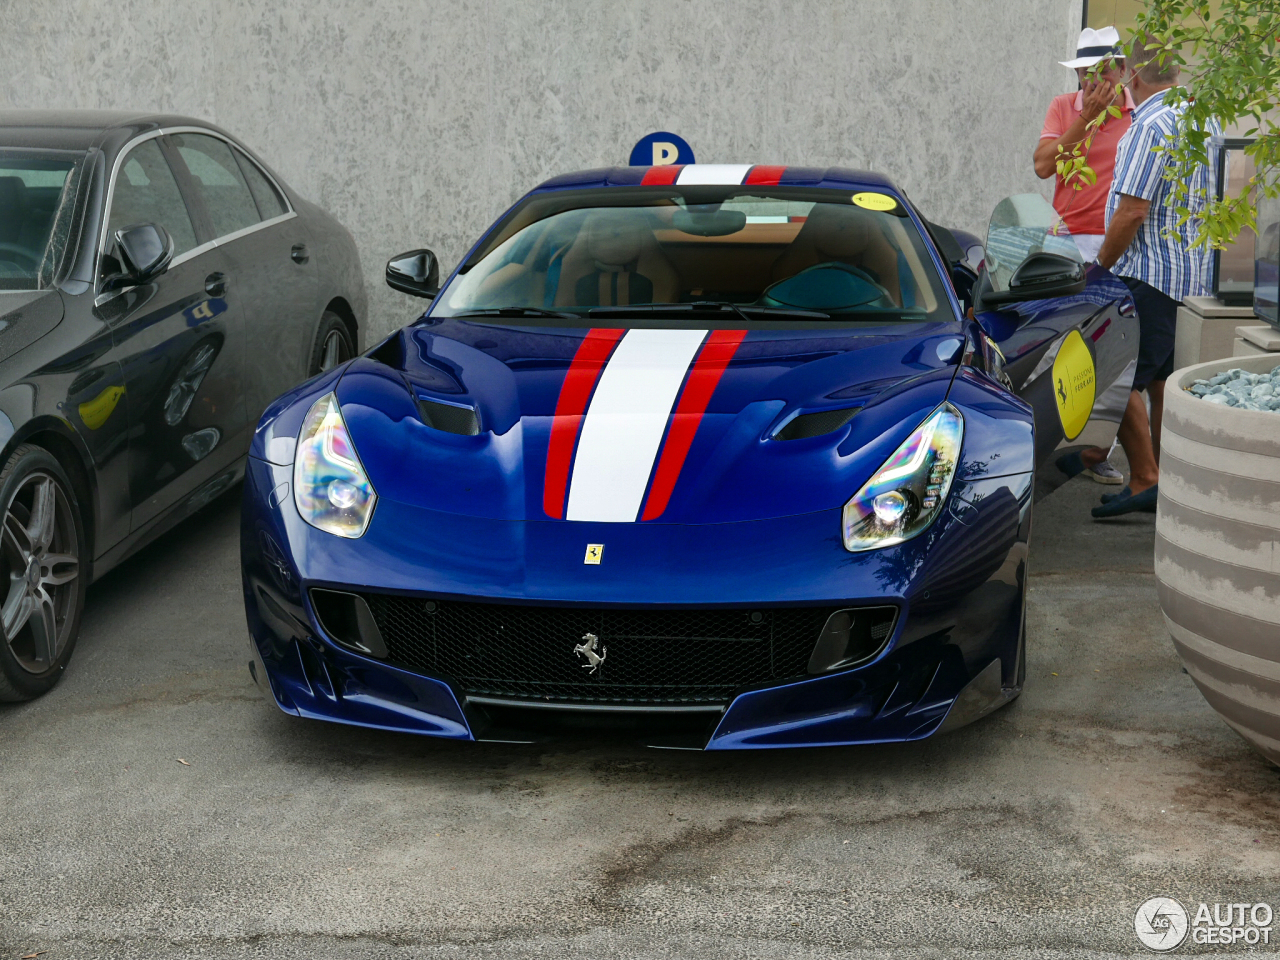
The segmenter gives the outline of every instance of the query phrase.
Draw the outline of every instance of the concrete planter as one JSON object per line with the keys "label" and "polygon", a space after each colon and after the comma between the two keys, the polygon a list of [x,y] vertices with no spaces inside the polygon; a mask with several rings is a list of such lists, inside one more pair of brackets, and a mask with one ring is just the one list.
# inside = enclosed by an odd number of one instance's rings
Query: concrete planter
{"label": "concrete planter", "polygon": [[1207,403],[1183,391],[1195,380],[1237,367],[1256,374],[1280,365],[1280,354],[1215,360],[1178,370],[1168,381],[1163,425],[1155,561],[1160,603],[1177,650],[1190,676],[1213,708],[1254,747],[1274,763],[1280,764],[1280,412],[1256,412]]}

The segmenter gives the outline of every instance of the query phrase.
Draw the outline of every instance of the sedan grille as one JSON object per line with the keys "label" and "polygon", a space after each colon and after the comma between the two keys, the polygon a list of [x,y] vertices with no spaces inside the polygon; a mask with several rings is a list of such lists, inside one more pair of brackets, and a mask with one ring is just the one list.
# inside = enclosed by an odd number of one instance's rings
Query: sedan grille
{"label": "sedan grille", "polygon": [[[829,616],[838,608],[685,609],[663,610],[528,606],[436,600],[377,594],[364,594],[386,645],[390,662],[410,670],[449,679],[466,694],[549,701],[612,704],[714,704],[727,702],[739,688],[803,677],[815,645]],[[590,642],[588,635],[598,638],[591,652],[604,659],[597,663],[574,647]]]}

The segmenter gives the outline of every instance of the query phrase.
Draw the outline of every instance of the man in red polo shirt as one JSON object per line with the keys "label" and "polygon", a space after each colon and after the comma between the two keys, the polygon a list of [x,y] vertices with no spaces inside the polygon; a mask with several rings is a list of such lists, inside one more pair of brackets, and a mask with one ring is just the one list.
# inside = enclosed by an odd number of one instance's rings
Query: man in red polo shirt
{"label": "man in red polo shirt", "polygon": [[[1034,156],[1035,173],[1042,179],[1056,178],[1053,205],[1076,243],[1084,263],[1096,259],[1106,232],[1105,212],[1119,141],[1129,128],[1134,104],[1127,87],[1117,96],[1115,86],[1123,81],[1124,61],[1118,31],[1112,25],[1098,30],[1087,28],[1080,33],[1076,59],[1060,63],[1076,72],[1081,89],[1052,99]],[[1089,144],[1086,162],[1098,177],[1092,186],[1079,179],[1068,185],[1055,172],[1060,150],[1069,150],[1087,137],[1086,124],[1105,112],[1109,105],[1119,106],[1121,117],[1108,116]],[[1092,447],[1063,457],[1058,466],[1071,476],[1083,472],[1101,483],[1121,484],[1124,476],[1108,461],[1109,451]]]}

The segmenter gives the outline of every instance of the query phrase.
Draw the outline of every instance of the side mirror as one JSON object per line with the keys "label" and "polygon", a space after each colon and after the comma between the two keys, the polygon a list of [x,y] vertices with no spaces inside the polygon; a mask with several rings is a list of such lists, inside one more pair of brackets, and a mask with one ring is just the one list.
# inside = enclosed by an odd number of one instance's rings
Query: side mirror
{"label": "side mirror", "polygon": [[981,291],[980,298],[983,304],[993,306],[1008,303],[1073,295],[1082,291],[1086,285],[1086,265],[1061,255],[1045,252],[1036,252],[1028,256],[1014,271],[1010,278],[1008,291],[997,291],[986,288]]}
{"label": "side mirror", "polygon": [[950,278],[954,289],[965,311],[973,306],[974,296],[974,288],[979,276],[972,269],[963,262],[956,262],[951,265]]}
{"label": "side mirror", "polygon": [[173,257],[175,243],[165,229],[157,224],[150,223],[125,227],[116,231],[114,238],[121,265],[129,281],[135,284],[146,284],[166,270]]}
{"label": "side mirror", "polygon": [[103,294],[112,293],[126,287],[147,284],[167,269],[173,257],[175,243],[165,229],[157,224],[141,224],[119,228],[113,235],[114,257],[104,258],[104,263],[118,263],[121,272],[106,276],[101,283],[99,292]]}
{"label": "side mirror", "polygon": [[426,249],[419,249],[396,255],[387,262],[385,275],[388,287],[418,297],[432,299],[439,293],[439,266],[435,253]]}

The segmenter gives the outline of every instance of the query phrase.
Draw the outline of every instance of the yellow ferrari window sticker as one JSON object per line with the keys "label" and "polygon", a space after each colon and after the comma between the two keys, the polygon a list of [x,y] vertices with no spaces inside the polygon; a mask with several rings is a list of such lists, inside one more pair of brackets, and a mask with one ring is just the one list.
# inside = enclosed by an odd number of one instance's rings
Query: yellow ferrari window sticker
{"label": "yellow ferrari window sticker", "polygon": [[1072,330],[1064,339],[1054,361],[1052,373],[1055,400],[1066,439],[1073,440],[1082,432],[1091,415],[1095,398],[1096,380],[1093,360],[1088,348],[1078,330]]}
{"label": "yellow ferrari window sticker", "polygon": [[877,211],[892,211],[898,206],[897,201],[891,197],[877,192],[860,192],[852,195],[852,202],[856,205],[866,209]]}

